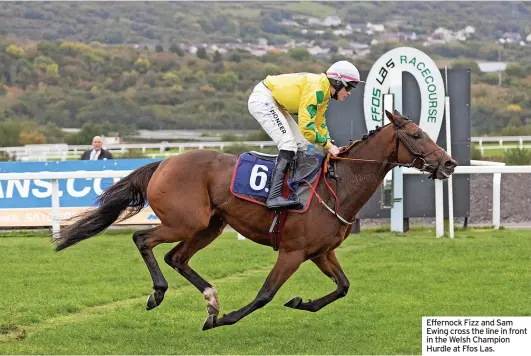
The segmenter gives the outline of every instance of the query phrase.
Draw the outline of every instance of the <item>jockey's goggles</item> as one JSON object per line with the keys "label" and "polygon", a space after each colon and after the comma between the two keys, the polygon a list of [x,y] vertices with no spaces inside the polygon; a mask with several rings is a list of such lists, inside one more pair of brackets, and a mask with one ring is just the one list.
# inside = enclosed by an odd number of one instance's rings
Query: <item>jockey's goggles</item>
{"label": "jockey's goggles", "polygon": [[358,82],[354,82],[350,81],[352,82],[347,82],[347,86],[346,84],[345,89],[348,93],[349,92],[357,87]]}

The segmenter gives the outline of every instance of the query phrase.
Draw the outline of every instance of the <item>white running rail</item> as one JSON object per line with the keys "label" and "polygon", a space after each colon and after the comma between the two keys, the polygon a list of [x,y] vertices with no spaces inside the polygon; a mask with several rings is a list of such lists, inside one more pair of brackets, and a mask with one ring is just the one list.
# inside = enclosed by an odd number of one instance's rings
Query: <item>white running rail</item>
{"label": "white running rail", "polygon": [[[504,174],[523,174],[521,173],[531,174],[531,165],[523,166],[510,166],[491,165],[487,166],[460,166],[456,167],[454,174],[493,174],[493,189],[492,212],[492,221],[495,229],[500,229],[501,203],[501,175]],[[436,204],[443,204],[443,182],[439,180],[435,180],[435,198]],[[437,216],[436,236],[440,237],[444,235],[444,217]],[[421,172],[412,168],[404,168],[404,174],[424,174]],[[439,209],[437,214],[444,214],[443,209]],[[453,217],[449,222],[449,224],[454,225]],[[453,200],[453,195],[448,198]]]}
{"label": "white running rail", "polygon": [[[52,230],[55,236],[60,230],[60,217],[59,192],[58,179],[106,178],[122,178],[133,172],[130,170],[109,170],[107,171],[86,171],[64,172],[42,172],[20,173],[0,173],[0,180],[51,180],[52,186],[52,193],[51,198],[52,202]],[[493,174],[493,225],[495,229],[500,229],[501,185],[501,175],[520,173],[531,174],[531,166],[510,166],[491,165],[487,166],[460,166],[456,167],[454,174]],[[435,186],[436,203],[443,204],[443,182],[437,179]],[[425,174],[415,169],[409,168],[404,168],[404,174]],[[444,234],[444,228],[439,226],[437,236],[440,237]],[[439,213],[443,214],[442,209],[436,209]],[[444,221],[439,217],[438,221]],[[450,224],[455,223],[450,220]]]}

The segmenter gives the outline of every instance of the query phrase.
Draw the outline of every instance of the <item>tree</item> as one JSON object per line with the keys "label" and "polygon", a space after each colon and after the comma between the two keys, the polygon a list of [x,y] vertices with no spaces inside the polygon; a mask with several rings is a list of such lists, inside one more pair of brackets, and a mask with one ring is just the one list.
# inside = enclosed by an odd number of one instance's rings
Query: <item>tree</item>
{"label": "tree", "polygon": [[214,63],[221,62],[222,62],[222,56],[221,54],[217,49],[214,55],[213,60]]}
{"label": "tree", "polygon": [[169,51],[176,54],[181,57],[185,55],[184,51],[181,47],[181,46],[176,44],[172,44],[169,48]]}
{"label": "tree", "polygon": [[47,66],[49,65],[56,64],[52,59],[48,57],[43,55],[40,55],[36,57],[33,62],[35,68],[40,70],[45,71]]}
{"label": "tree", "polygon": [[136,70],[140,73],[144,74],[147,72],[151,65],[150,61],[148,59],[141,57],[140,57],[135,61],[134,66],[135,70]]}
{"label": "tree", "polygon": [[42,126],[38,128],[41,133],[45,136],[47,144],[48,143],[60,143],[64,142],[64,138],[65,134],[55,123],[50,122],[43,126]]}
{"label": "tree", "polygon": [[217,89],[227,91],[232,91],[235,87],[236,84],[238,80],[238,78],[234,72],[231,71],[218,76],[215,85]]}
{"label": "tree", "polygon": [[214,56],[213,61],[215,64],[215,72],[218,73],[223,73],[224,71],[224,66],[222,56],[220,52],[218,51],[216,51]]}
{"label": "tree", "polygon": [[238,52],[234,51],[229,54],[228,59],[229,61],[239,63],[242,59],[241,55]]}
{"label": "tree", "polygon": [[46,143],[46,137],[39,131],[35,129],[30,130],[26,129],[20,132],[19,137],[19,141],[21,145],[34,144],[42,144]]}
{"label": "tree", "polygon": [[78,133],[70,135],[66,137],[66,143],[74,145],[86,145],[91,143],[94,136],[106,135],[107,133],[106,129],[105,129],[104,125],[100,124],[89,123],[85,123],[81,128],[81,129]]}
{"label": "tree", "polygon": [[267,63],[264,65],[262,77],[265,77],[269,75],[273,75],[280,74],[280,68],[276,65],[271,63]]}
{"label": "tree", "polygon": [[0,123],[0,146],[19,146],[20,144],[19,140],[21,131],[25,128],[29,126],[28,122],[17,120],[10,119]]}
{"label": "tree", "polygon": [[25,53],[26,55],[24,48],[21,47],[13,44],[12,44],[8,46],[6,52],[16,58],[21,58],[25,57]]}
{"label": "tree", "polygon": [[205,48],[203,47],[199,47],[197,50],[196,54],[198,58],[203,59],[208,59],[208,56]]}
{"label": "tree", "polygon": [[51,64],[47,65],[45,70],[46,72],[46,74],[53,76],[58,76],[59,74],[59,68],[57,64]]}
{"label": "tree", "polygon": [[312,59],[310,54],[306,48],[293,48],[288,51],[288,55],[295,59],[300,61]]}
{"label": "tree", "polygon": [[123,32],[119,30],[116,30],[106,33],[103,39],[103,42],[110,44],[120,44],[125,42],[125,36]]}
{"label": "tree", "polygon": [[512,149],[508,150],[505,156],[505,163],[508,165],[530,165],[531,163],[531,151],[528,150],[524,148],[525,149],[515,148],[517,149]]}
{"label": "tree", "polygon": [[480,69],[476,61],[472,59],[462,58],[460,58],[454,61],[453,61],[451,65],[452,69],[469,69],[473,72],[471,73],[479,74],[481,73]]}
{"label": "tree", "polygon": [[507,75],[516,77],[521,78],[525,78],[528,74],[523,66],[519,64],[509,64],[506,69],[506,71],[505,71]]}

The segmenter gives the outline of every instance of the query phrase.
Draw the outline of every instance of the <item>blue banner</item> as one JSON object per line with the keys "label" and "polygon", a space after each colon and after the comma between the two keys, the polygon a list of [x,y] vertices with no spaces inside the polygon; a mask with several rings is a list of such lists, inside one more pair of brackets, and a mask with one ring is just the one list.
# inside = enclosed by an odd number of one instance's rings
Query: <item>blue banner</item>
{"label": "blue banner", "polygon": [[[161,159],[121,159],[117,160],[100,160],[32,162],[0,162],[0,173],[43,172],[101,171],[106,170],[132,170]],[[13,181],[0,181],[0,209],[35,208],[51,208],[51,180],[15,180]],[[59,179],[60,201],[60,206],[65,208],[74,207],[89,207],[93,205],[100,194],[108,187],[121,178],[87,178],[83,179]]]}

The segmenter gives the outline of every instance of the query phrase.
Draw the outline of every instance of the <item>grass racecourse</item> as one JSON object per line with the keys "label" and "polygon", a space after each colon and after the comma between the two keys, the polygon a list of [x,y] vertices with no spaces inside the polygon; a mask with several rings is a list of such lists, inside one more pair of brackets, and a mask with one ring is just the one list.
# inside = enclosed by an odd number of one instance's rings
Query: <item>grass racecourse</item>
{"label": "grass racecourse", "polygon": [[[151,278],[128,232],[113,232],[90,239],[60,253],[55,253],[48,236],[19,233],[0,234],[0,354],[421,354],[421,316],[531,316],[531,230],[491,230],[485,229],[456,231],[456,239],[436,239],[433,231],[424,229],[402,234],[364,230],[360,235],[352,235],[337,249],[338,257],[351,283],[349,294],[315,314],[286,308],[282,305],[293,296],[314,299],[332,291],[336,286],[310,262],[304,264],[283,287],[271,303],[234,325],[202,332],[201,328],[206,316],[205,303],[200,293],[164,263],[163,256],[172,247],[168,244],[157,247],[155,252],[170,287],[162,304],[152,311],[145,311],[146,296],[151,292]],[[192,259],[191,265],[218,289],[223,314],[241,307],[253,299],[274,263],[276,254],[272,249],[255,244],[248,240],[238,241],[235,233],[226,233]]]}

